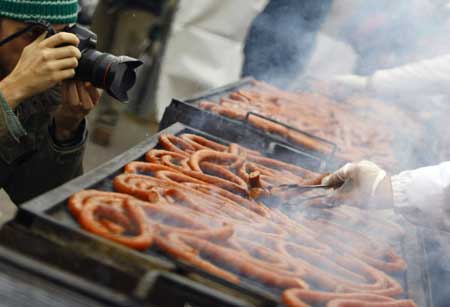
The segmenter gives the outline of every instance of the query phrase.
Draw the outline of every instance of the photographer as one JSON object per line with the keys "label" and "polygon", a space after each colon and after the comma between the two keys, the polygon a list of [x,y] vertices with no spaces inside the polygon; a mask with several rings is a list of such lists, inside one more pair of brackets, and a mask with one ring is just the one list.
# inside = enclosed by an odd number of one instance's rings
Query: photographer
{"label": "photographer", "polygon": [[99,101],[99,91],[89,83],[72,80],[81,55],[77,47],[79,40],[75,34],[64,32],[57,33],[47,38],[47,31],[41,27],[35,27],[5,43],[6,39],[28,27],[27,20],[43,20],[53,25],[56,32],[61,31],[68,25],[77,22],[78,6],[77,0],[54,0],[50,2],[43,0],[25,1],[13,0],[0,0],[0,39],[4,44],[0,48],[0,185],[9,195],[13,202],[20,204],[81,174],[83,153],[87,133],[85,117]]}

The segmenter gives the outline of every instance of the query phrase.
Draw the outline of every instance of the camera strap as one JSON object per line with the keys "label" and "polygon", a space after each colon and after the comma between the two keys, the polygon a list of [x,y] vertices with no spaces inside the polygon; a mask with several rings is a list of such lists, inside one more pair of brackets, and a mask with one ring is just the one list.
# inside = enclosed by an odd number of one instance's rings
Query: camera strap
{"label": "camera strap", "polygon": [[51,24],[46,21],[39,20],[39,21],[32,20],[30,21],[25,21],[25,22],[28,26],[21,30],[9,36],[2,40],[0,40],[0,47],[8,43],[26,33],[35,27],[40,27],[52,34],[54,34],[54,30]]}
{"label": "camera strap", "polygon": [[27,32],[30,31],[33,26],[31,25],[30,25],[25,28],[9,36],[2,40],[0,40],[0,46],[2,46],[17,38]]}

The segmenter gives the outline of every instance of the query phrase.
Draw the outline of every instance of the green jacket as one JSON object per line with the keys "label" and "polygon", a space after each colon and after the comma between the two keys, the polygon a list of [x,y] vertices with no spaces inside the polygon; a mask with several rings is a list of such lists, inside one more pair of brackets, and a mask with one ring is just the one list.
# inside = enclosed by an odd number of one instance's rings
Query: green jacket
{"label": "green jacket", "polygon": [[60,185],[82,173],[82,161],[87,133],[85,119],[81,124],[75,140],[65,144],[58,144],[53,137],[53,113],[61,101],[60,88],[55,87],[24,102],[13,112],[0,93],[0,188],[4,188],[14,203],[19,204]]}

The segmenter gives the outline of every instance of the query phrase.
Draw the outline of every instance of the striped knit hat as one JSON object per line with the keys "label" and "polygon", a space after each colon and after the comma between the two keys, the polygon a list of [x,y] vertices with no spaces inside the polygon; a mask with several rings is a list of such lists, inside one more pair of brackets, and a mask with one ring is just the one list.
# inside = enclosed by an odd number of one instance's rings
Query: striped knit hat
{"label": "striped knit hat", "polygon": [[74,23],[77,21],[78,9],[78,0],[0,0],[0,16],[20,21],[35,20],[44,20],[52,24],[65,24]]}

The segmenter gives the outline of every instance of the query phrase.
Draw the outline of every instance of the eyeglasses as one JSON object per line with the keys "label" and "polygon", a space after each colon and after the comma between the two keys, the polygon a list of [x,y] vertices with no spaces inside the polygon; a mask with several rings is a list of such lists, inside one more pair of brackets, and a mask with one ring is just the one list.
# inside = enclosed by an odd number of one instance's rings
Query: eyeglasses
{"label": "eyeglasses", "polygon": [[[31,39],[35,39],[47,31],[47,36],[51,36],[57,33],[53,26],[48,22],[44,20],[28,20],[30,21],[25,21],[26,27],[20,30],[4,39],[0,41],[0,46],[1,46],[27,33]],[[63,31],[73,26],[75,24],[71,24],[66,27]]]}

